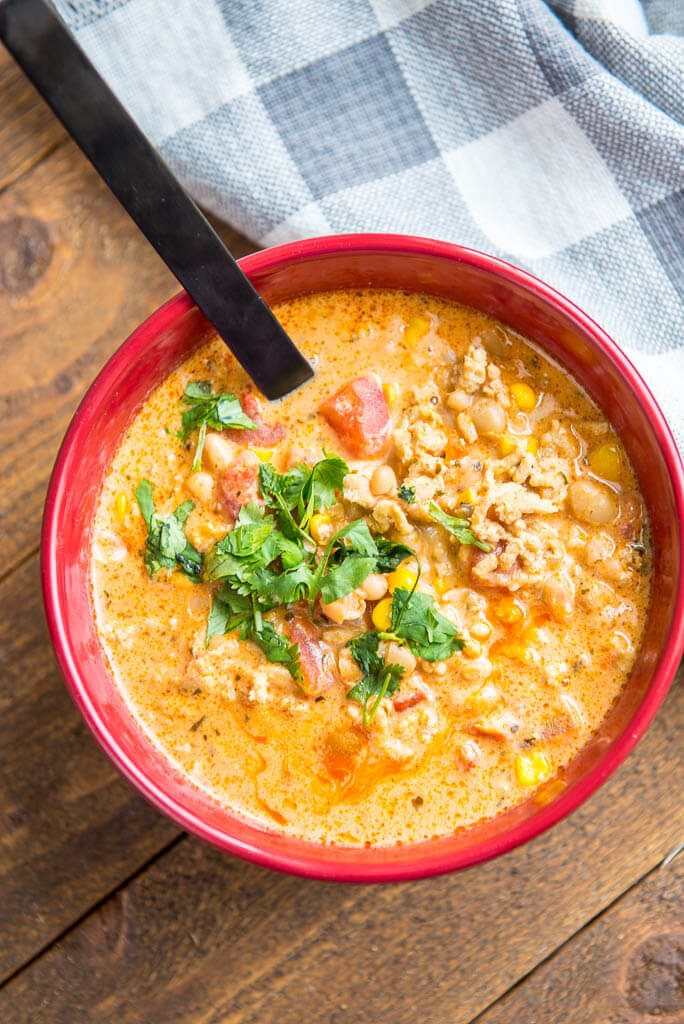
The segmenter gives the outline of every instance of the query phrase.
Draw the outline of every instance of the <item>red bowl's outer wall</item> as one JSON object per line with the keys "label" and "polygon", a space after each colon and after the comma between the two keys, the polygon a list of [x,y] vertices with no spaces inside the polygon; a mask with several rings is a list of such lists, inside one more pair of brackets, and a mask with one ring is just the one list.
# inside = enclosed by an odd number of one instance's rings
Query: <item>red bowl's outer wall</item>
{"label": "red bowl's outer wall", "polygon": [[684,648],[684,583],[681,563],[684,546],[684,485],[681,461],[661,411],[629,361],[599,327],[565,298],[527,273],[494,258],[450,244],[398,235],[345,235],[306,240],[259,252],[240,260],[241,266],[270,305],[301,294],[330,289],[376,287],[421,291],[468,304],[495,316],[537,343],[575,375],[615,424],[635,469],[649,511],[654,543],[654,591],[645,638],[630,682],[597,734],[564,771],[567,788],[551,804],[540,806],[532,799],[492,820],[430,842],[389,848],[354,849],[325,846],[273,833],[235,817],[186,780],[145,736],[113,682],[94,627],[89,568],[91,527],[101,483],[123,433],[151,390],[195,348],[211,338],[213,331],[185,293],[178,296],[156,311],[114,354],[87,393],[72,422],[59,453],[48,492],[43,527],[43,586],[48,622],[57,657],[74,700],[98,741],[124,774],[148,800],[182,826],[220,848],[269,867],[328,880],[369,882],[411,879],[465,867],[497,855],[533,837],[575,809],[615,770],[643,733],[664,698]]}

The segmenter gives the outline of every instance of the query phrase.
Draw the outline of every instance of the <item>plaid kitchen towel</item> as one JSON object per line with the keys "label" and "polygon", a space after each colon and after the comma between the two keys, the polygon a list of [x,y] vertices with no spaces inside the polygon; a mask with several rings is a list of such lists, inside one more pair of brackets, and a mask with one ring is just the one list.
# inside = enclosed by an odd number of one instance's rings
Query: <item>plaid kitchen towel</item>
{"label": "plaid kitchen towel", "polygon": [[539,275],[584,307],[629,353],[666,409],[680,445],[684,446],[683,228],[684,144],[684,2],[678,0],[298,0],[55,0],[55,5],[97,67],[197,200],[263,245],[311,235],[361,230],[414,233],[454,241],[496,254]]}

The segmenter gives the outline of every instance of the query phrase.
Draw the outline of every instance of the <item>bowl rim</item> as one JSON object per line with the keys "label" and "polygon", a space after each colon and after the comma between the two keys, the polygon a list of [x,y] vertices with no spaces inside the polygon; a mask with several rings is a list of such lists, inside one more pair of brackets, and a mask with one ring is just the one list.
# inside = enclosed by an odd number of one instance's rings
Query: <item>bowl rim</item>
{"label": "bowl rim", "polygon": [[[312,841],[291,840],[306,853],[269,850],[215,828],[177,800],[173,793],[157,785],[125,752],[100,715],[70,645],[58,586],[60,498],[68,484],[65,473],[67,456],[78,437],[81,426],[109,389],[109,381],[146,347],[148,339],[173,324],[195,305],[186,292],[180,292],[159,307],[131,333],[109,358],[87,390],[72,419],[60,447],[48,486],[41,537],[41,580],[48,627],[56,657],[70,695],[100,746],[132,785],[151,804],[182,827],[212,845],[262,866],[313,879],[350,882],[401,881],[422,878],[466,868],[486,861],[531,840],[574,811],[599,788],[631,752],[651,722],[664,699],[677,670],[684,647],[684,574],[681,561],[670,633],[660,655],[647,690],[624,731],[615,740],[605,755],[568,791],[501,835],[490,837],[470,849],[429,855],[430,843],[405,845],[417,853],[403,862],[363,861],[364,848],[358,848],[359,862],[329,862],[318,859],[315,851],[331,848]],[[678,518],[677,529],[680,551],[684,555],[684,469],[673,435],[653,395],[627,356],[597,323],[562,294],[532,274],[497,257],[453,243],[402,234],[356,233],[316,237],[287,243],[254,252],[239,260],[240,267],[252,278],[295,260],[354,252],[387,252],[436,257],[470,265],[534,294],[573,321],[616,366],[649,419],[671,481]]]}

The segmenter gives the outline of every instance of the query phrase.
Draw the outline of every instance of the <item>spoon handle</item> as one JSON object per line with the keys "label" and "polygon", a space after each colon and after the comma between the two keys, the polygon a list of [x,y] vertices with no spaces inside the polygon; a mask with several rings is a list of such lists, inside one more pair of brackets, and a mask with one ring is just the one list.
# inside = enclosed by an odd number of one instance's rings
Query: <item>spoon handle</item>
{"label": "spoon handle", "polygon": [[312,369],[235,262],[222,241],[83,53],[57,16],[43,0],[1,0],[0,5],[0,38],[154,248],[214,327],[257,386],[270,399],[279,398],[312,377]]}

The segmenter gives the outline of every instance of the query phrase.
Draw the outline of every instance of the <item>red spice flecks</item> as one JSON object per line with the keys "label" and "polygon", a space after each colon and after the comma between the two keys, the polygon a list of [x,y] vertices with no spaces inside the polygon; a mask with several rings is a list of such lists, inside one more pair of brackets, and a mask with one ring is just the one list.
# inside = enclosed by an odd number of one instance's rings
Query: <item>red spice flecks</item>
{"label": "red spice flecks", "polygon": [[265,423],[263,419],[263,408],[261,402],[255,393],[247,391],[240,398],[240,403],[244,413],[257,425],[254,429],[226,429],[224,432],[229,439],[238,443],[261,447],[270,447],[274,446],[284,439],[287,432],[285,427],[279,423],[272,425]]}

